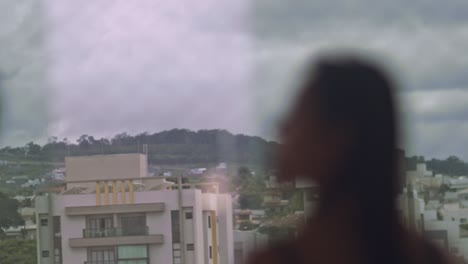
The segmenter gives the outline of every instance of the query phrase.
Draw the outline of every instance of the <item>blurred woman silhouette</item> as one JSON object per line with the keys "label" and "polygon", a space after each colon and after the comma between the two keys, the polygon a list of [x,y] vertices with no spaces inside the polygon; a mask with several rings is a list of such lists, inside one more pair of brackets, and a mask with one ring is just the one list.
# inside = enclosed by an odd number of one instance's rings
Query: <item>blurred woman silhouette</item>
{"label": "blurred woman silhouette", "polygon": [[250,264],[315,263],[448,263],[444,254],[420,237],[402,227],[396,210],[395,197],[398,190],[396,146],[398,131],[393,94],[393,83],[380,67],[366,60],[353,56],[342,55],[323,57],[307,69],[306,76],[294,106],[281,130],[282,149],[279,154],[280,177],[284,180],[293,181],[296,176],[306,177],[319,184],[319,206],[313,219],[309,222],[296,240],[282,244],[253,256]]}

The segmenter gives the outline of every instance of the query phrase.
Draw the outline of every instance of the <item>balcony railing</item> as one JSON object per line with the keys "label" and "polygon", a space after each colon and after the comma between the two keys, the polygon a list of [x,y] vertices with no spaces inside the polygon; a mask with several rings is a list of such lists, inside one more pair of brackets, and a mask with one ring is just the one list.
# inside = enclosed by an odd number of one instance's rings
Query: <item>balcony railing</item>
{"label": "balcony railing", "polygon": [[93,229],[83,229],[83,237],[86,238],[112,237],[121,236],[135,236],[148,235],[148,227],[146,226],[134,226],[126,228],[119,227],[115,228]]}
{"label": "balcony railing", "polygon": [[84,264],[116,264],[119,262],[116,260],[110,260],[106,261],[102,260],[104,261],[85,261]]}

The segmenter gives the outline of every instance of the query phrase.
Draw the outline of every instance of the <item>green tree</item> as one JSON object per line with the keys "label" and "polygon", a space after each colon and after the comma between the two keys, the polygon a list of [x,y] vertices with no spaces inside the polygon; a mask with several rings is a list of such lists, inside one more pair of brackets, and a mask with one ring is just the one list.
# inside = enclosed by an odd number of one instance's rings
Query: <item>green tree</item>
{"label": "green tree", "polygon": [[37,264],[36,245],[36,241],[26,240],[11,239],[7,239],[0,242],[0,264]]}
{"label": "green tree", "polygon": [[251,230],[258,228],[259,226],[258,224],[254,224],[250,221],[245,221],[247,222],[243,222],[239,225],[239,229],[244,231]]}
{"label": "green tree", "polygon": [[261,209],[263,200],[262,194],[260,193],[241,193],[239,196],[239,205],[241,209]]}
{"label": "green tree", "polygon": [[41,152],[41,146],[33,142],[29,142],[25,147],[25,150],[28,155],[39,155]]}
{"label": "green tree", "polygon": [[0,218],[0,230],[2,230],[1,228],[7,228],[11,226],[18,226],[23,224],[23,220],[22,218],[17,211],[18,209],[18,205],[19,205],[17,201],[9,197],[3,193],[0,193],[0,213],[1,211]]}

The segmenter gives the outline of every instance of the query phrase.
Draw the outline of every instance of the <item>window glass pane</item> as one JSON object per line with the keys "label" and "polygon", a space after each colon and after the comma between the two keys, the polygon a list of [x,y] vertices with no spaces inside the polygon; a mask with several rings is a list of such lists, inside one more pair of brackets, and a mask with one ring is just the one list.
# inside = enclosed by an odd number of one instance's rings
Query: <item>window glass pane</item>
{"label": "window glass pane", "polygon": [[147,247],[143,245],[133,245],[129,246],[119,246],[118,249],[118,255],[119,259],[123,259],[142,258],[147,258]]}
{"label": "window glass pane", "polygon": [[179,243],[180,241],[180,237],[179,218],[179,211],[177,210],[172,210],[171,213],[171,224],[172,238],[172,242],[175,243]]}
{"label": "window glass pane", "polygon": [[120,260],[119,259],[118,264],[148,264],[148,261],[146,260]]}
{"label": "window glass pane", "polygon": [[193,216],[192,212],[186,212],[185,214],[185,218],[188,219],[192,219],[193,217]]}

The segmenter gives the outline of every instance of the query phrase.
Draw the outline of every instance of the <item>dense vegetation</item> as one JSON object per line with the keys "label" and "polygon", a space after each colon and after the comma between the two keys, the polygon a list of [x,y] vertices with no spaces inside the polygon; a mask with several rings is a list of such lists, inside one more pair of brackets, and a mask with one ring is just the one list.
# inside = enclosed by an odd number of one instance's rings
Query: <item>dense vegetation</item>
{"label": "dense vegetation", "polygon": [[0,192],[0,238],[4,237],[4,233],[3,228],[7,228],[11,226],[19,226],[23,224],[24,224],[23,220],[21,216],[18,212],[19,202],[9,197],[5,194]]}
{"label": "dense vegetation", "polygon": [[[185,129],[174,129],[151,134],[146,132],[135,135],[130,135],[124,132],[116,135],[110,139],[104,138],[97,139],[90,135],[82,135],[74,143],[65,138],[60,140],[56,137],[49,138],[48,142],[42,146],[31,142],[22,147],[6,147],[0,150],[0,158],[7,160],[14,160],[46,162],[63,162],[65,156],[144,152],[143,145],[147,145],[149,163],[155,164],[214,164],[218,162],[228,162],[242,164],[254,164],[272,168],[274,163],[274,154],[279,146],[277,142],[265,140],[259,137],[231,133],[225,130],[205,130],[193,131]],[[451,156],[446,159],[426,159],[422,155],[406,158],[406,169],[410,170],[415,168],[417,162],[426,162],[429,169],[437,173],[456,176],[463,175],[468,175],[468,164],[455,156]]]}
{"label": "dense vegetation", "polygon": [[27,240],[12,239],[8,239],[0,241],[0,264],[33,264],[37,263],[36,242],[37,241]]}
{"label": "dense vegetation", "polygon": [[65,156],[123,153],[132,153],[145,151],[143,145],[147,145],[149,162],[156,164],[192,164],[196,163],[213,164],[219,162],[229,162],[259,164],[267,165],[271,162],[273,153],[278,146],[275,142],[267,141],[259,137],[248,136],[240,134],[236,135],[224,130],[208,130],[192,131],[184,129],[174,129],[153,134],[143,133],[133,136],[126,133],[119,134],[110,139],[103,138],[97,139],[88,135],[83,135],[74,143],[66,139],[59,140],[55,137],[51,137],[45,145],[41,146],[31,142],[22,147],[6,147],[0,150],[1,154],[6,159],[17,158],[40,161],[52,161],[63,162]]}

